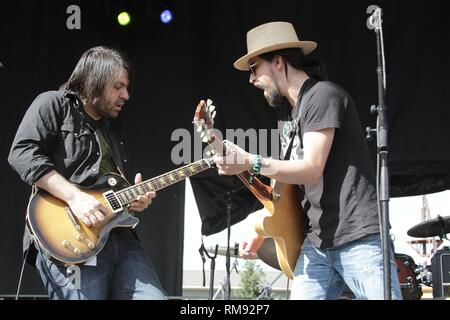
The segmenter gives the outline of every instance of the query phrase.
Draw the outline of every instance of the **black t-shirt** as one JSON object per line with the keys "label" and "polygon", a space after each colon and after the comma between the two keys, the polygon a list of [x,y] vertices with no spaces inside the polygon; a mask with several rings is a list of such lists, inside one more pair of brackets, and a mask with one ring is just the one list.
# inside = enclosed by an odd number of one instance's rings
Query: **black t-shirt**
{"label": "black t-shirt", "polygon": [[[303,159],[302,140],[304,133],[329,128],[336,128],[334,138],[321,180],[317,184],[301,186],[304,190],[305,196],[302,204],[309,218],[309,229],[306,237],[313,245],[324,249],[339,246],[367,235],[379,232],[379,223],[376,202],[375,174],[368,147],[365,141],[356,109],[352,99],[343,89],[331,82],[324,81],[316,83],[304,93],[302,98],[290,112],[284,113],[280,112],[278,127],[280,132],[282,159],[290,142],[289,133],[298,128],[298,120],[300,114],[300,126],[294,139],[290,160]],[[312,84],[307,81],[305,85]]]}
{"label": "black t-shirt", "polygon": [[96,137],[98,140],[100,147],[101,159],[99,168],[98,173],[98,177],[99,177],[105,174],[112,173],[120,174],[117,166],[113,158],[112,151],[110,146],[113,138],[107,127],[106,120],[103,119],[99,120],[94,120],[87,115],[88,121],[95,132]]}

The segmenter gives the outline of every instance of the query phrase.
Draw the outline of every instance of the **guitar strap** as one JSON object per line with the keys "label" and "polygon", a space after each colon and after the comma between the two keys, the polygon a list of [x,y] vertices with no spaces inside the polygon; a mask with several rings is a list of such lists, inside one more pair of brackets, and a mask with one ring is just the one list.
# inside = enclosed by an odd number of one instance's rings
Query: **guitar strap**
{"label": "guitar strap", "polygon": [[294,139],[297,134],[300,128],[300,136],[299,134],[300,144],[301,148],[303,148],[301,118],[302,112],[304,109],[304,100],[302,99],[305,93],[315,85],[318,81],[309,77],[304,83],[300,91],[299,96],[299,107],[293,116],[293,122],[295,119],[297,125],[293,127],[292,131],[289,134],[290,138],[290,142],[286,152],[283,160],[289,160],[291,155]]}

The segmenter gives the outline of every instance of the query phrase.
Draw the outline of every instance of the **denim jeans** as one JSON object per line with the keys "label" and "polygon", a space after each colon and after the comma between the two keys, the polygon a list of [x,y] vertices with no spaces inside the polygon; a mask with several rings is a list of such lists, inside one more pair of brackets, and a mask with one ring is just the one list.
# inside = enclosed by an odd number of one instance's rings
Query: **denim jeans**
{"label": "denim jeans", "polygon": [[[158,300],[167,299],[167,295],[163,291],[153,265],[140,243],[128,229],[115,229],[110,234],[105,246],[97,256],[97,266],[82,265],[74,267],[65,267],[55,263],[45,255],[38,253],[36,263],[37,268],[51,299],[94,300],[114,299],[125,300],[142,300],[147,299]],[[75,276],[79,273],[79,279]]]}
{"label": "denim jeans", "polygon": [[[380,234],[373,234],[332,249],[320,249],[312,246],[306,239],[294,270],[294,279],[291,294],[291,299],[304,300],[335,299],[339,298],[346,283],[358,299],[364,299],[384,300],[383,259],[380,238]],[[391,267],[392,299],[402,299],[401,291],[397,273],[397,267],[394,258],[394,252],[392,244],[390,263]]]}

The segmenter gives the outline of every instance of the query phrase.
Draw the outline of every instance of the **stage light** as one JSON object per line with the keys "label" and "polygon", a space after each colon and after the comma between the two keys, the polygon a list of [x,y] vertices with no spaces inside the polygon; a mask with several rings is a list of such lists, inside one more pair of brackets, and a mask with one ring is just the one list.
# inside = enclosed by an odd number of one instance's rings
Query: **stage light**
{"label": "stage light", "polygon": [[126,11],[122,11],[117,15],[117,19],[118,23],[122,26],[127,26],[131,21],[131,15]]}
{"label": "stage light", "polygon": [[165,24],[169,24],[173,19],[173,14],[171,10],[167,9],[166,9],[161,12],[160,17],[161,22]]}

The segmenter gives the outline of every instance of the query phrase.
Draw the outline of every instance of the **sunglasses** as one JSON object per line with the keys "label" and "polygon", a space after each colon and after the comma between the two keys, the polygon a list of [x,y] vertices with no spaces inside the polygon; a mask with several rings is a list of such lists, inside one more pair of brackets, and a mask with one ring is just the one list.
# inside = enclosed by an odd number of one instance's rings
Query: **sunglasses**
{"label": "sunglasses", "polygon": [[253,75],[254,76],[256,77],[256,71],[257,67],[256,69],[257,65],[261,62],[259,61],[258,61],[254,63],[250,65],[249,64],[249,69]]}

